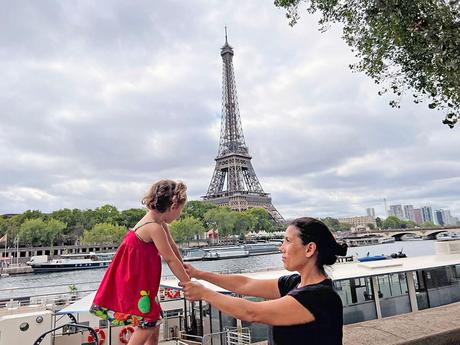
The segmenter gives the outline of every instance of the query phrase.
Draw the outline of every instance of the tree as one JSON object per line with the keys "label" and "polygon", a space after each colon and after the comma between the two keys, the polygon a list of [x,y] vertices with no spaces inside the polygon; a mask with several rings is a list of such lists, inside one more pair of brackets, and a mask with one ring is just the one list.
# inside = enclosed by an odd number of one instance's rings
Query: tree
{"label": "tree", "polygon": [[209,202],[205,202],[197,200],[193,200],[188,202],[187,203],[182,212],[181,218],[192,217],[196,218],[204,223],[205,219],[205,215],[208,210],[215,209],[220,207],[216,205]]}
{"label": "tree", "polygon": [[420,225],[422,226],[420,227],[425,228],[434,228],[439,227],[431,221],[426,221]]}
{"label": "tree", "polygon": [[380,0],[297,0],[275,0],[275,5],[287,10],[287,16],[290,20],[290,25],[295,25],[299,18],[299,6],[303,3],[308,3],[307,10],[310,14],[318,12],[323,16],[319,21],[322,32],[326,30],[331,23],[340,23],[343,27],[343,38],[358,58],[358,62],[349,66],[354,71],[363,72],[374,80],[376,84],[383,85],[379,95],[391,91],[395,97],[389,104],[394,107],[398,107],[403,94],[410,92],[415,103],[427,100],[429,109],[441,109],[447,113],[443,122],[452,128],[457,121],[460,110],[460,40],[460,2],[455,0],[419,0],[415,1],[399,0],[384,1]]}
{"label": "tree", "polygon": [[233,234],[234,228],[236,221],[235,213],[226,207],[217,207],[219,208],[214,208],[207,211],[204,216],[205,221],[208,229],[218,230],[218,231],[221,236],[225,236]]}
{"label": "tree", "polygon": [[134,227],[137,222],[145,215],[146,211],[145,209],[133,208],[121,211],[120,216],[120,225],[123,225],[128,228],[133,227]]}
{"label": "tree", "polygon": [[50,218],[46,224],[46,232],[44,236],[45,241],[47,242],[50,247],[54,247],[53,246],[57,238],[63,233],[67,226],[65,223],[59,220]]}
{"label": "tree", "polygon": [[193,217],[185,217],[187,218],[176,220],[170,224],[170,229],[171,233],[176,242],[183,242],[193,237],[193,235],[201,234],[206,231],[201,221]]}
{"label": "tree", "polygon": [[44,246],[48,245],[52,247],[55,243],[56,238],[61,234],[66,227],[66,224],[58,220],[54,219],[50,219],[47,221],[42,220],[44,219],[37,218],[35,219],[30,219],[26,220],[21,224],[19,234],[19,239],[20,243],[27,245],[34,246]]}
{"label": "tree", "polygon": [[235,214],[236,218],[233,234],[238,235],[244,235],[253,230],[258,221],[255,215],[247,210],[247,211],[238,212]]}
{"label": "tree", "polygon": [[398,217],[394,216],[390,216],[386,218],[383,223],[383,228],[386,229],[400,229],[401,227],[402,222]]}
{"label": "tree", "polygon": [[275,227],[275,224],[272,218],[267,210],[263,208],[251,208],[246,211],[256,219],[256,222],[254,226],[254,230],[259,231],[263,231],[270,232],[274,231]]}
{"label": "tree", "polygon": [[341,223],[336,219],[331,217],[327,217],[323,219],[320,220],[333,232],[342,231],[348,231],[351,229],[351,225],[347,223]]}
{"label": "tree", "polygon": [[375,220],[376,222],[377,228],[381,229],[383,226],[383,222],[381,218],[379,217],[378,216]]}
{"label": "tree", "polygon": [[118,225],[120,221],[120,214],[116,207],[115,207],[111,205],[103,205],[103,206],[96,208],[93,212],[94,221],[97,223],[109,223],[111,224]]}
{"label": "tree", "polygon": [[370,229],[373,230],[371,229],[375,229],[375,225],[372,223],[368,223],[366,226]]}
{"label": "tree", "polygon": [[86,244],[119,244],[122,240],[125,235],[127,230],[126,227],[112,224],[108,223],[99,223],[95,224],[91,230],[85,230],[81,239],[81,243]]}
{"label": "tree", "polygon": [[403,228],[414,228],[418,225],[413,221],[409,220],[403,220],[402,223],[404,225]]}
{"label": "tree", "polygon": [[47,243],[46,233],[46,229],[47,225],[42,219],[38,218],[36,219],[30,219],[26,220],[21,224],[19,234],[19,241],[24,244],[28,246],[41,246],[45,243]]}

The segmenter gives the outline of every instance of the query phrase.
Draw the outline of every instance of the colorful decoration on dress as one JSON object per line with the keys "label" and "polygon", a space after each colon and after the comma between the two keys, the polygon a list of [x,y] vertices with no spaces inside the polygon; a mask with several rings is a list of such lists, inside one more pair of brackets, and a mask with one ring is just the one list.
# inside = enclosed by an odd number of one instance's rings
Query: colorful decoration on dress
{"label": "colorful decoration on dress", "polygon": [[151,309],[151,305],[149,295],[150,295],[150,291],[141,290],[140,295],[143,297],[141,297],[138,302],[138,309],[143,313],[148,313]]}

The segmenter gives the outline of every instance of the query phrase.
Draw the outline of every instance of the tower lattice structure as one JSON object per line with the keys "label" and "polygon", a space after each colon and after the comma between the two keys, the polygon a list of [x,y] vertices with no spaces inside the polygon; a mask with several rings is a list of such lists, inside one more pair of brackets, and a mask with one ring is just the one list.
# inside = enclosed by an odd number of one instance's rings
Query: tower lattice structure
{"label": "tower lattice structure", "polygon": [[233,65],[233,48],[228,44],[227,33],[225,33],[225,44],[221,49],[221,56],[223,61],[222,108],[220,140],[218,154],[215,159],[216,165],[207,193],[202,199],[223,206],[228,206],[233,210],[241,211],[256,207],[266,209],[277,223],[283,223],[284,219],[273,205],[269,193],[265,193],[257,177],[251,162],[251,157],[245,141],[241,124]]}

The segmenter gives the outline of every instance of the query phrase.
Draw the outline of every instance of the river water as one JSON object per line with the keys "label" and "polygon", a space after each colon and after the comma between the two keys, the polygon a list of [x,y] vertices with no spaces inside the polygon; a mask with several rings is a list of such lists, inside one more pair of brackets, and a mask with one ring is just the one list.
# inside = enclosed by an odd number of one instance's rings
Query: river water
{"label": "river water", "polygon": [[[70,271],[66,272],[34,274],[14,275],[0,278],[0,300],[24,296],[30,296],[61,293],[68,293],[70,290],[68,286],[74,284],[80,292],[97,289],[106,269],[92,269],[90,270]],[[272,254],[270,255],[252,256],[244,258],[231,259],[212,261],[197,261],[190,263],[201,270],[220,272],[247,272],[270,269],[282,269],[283,266],[281,258],[281,254]],[[433,255],[435,251],[434,245],[435,241],[431,240],[425,240],[421,241],[402,241],[391,243],[378,245],[358,247],[353,247],[348,249],[348,254],[357,257],[368,255],[389,255],[402,250],[409,257],[428,255]],[[162,274],[165,278],[172,275],[167,265],[163,263]]]}

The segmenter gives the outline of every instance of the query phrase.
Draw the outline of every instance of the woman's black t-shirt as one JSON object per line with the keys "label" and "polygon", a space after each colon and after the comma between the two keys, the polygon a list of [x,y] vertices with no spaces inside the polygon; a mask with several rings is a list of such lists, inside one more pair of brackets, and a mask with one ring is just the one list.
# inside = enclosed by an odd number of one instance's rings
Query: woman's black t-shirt
{"label": "woman's black t-shirt", "polygon": [[290,326],[273,326],[273,340],[276,345],[285,345],[302,344],[309,345],[313,344],[328,345],[342,345],[342,339],[343,315],[342,303],[340,298],[333,288],[331,279],[326,279],[319,283],[298,288],[301,278],[299,274],[292,274],[294,275],[280,277],[278,283],[279,290],[282,297],[288,295],[294,298],[314,315],[315,321],[310,323]]}

